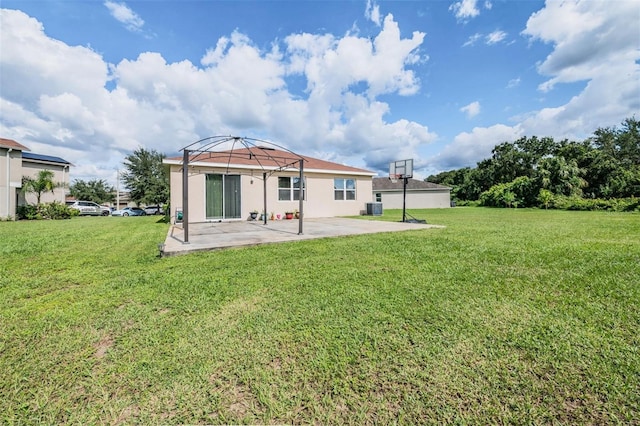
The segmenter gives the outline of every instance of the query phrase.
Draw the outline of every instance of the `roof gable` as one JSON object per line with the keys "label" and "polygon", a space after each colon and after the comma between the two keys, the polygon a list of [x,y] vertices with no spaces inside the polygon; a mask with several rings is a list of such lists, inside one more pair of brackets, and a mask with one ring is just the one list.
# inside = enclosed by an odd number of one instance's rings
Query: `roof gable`
{"label": "roof gable", "polygon": [[0,146],[1,148],[14,149],[22,151],[29,151],[29,148],[15,141],[10,139],[0,138]]}

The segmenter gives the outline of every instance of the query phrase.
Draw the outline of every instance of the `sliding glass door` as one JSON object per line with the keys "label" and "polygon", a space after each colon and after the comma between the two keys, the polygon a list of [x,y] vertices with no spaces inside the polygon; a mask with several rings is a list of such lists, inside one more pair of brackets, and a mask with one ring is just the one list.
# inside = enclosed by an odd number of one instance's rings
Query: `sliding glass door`
{"label": "sliding glass door", "polygon": [[230,175],[208,174],[206,177],[205,197],[206,219],[232,219],[241,217],[241,198],[240,175]]}

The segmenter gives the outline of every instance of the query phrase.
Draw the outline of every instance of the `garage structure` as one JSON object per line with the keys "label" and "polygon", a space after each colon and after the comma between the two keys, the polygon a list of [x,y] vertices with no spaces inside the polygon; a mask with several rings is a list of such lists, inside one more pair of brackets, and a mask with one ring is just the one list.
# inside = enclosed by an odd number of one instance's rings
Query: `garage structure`
{"label": "garage structure", "polygon": [[[440,208],[449,208],[451,205],[451,198],[450,194],[451,188],[441,185],[416,179],[407,179],[406,196],[406,209],[413,209]],[[372,191],[374,201],[382,204],[385,209],[403,209],[403,197],[404,183],[402,179],[398,180],[394,182],[387,177],[377,177],[373,179]]]}

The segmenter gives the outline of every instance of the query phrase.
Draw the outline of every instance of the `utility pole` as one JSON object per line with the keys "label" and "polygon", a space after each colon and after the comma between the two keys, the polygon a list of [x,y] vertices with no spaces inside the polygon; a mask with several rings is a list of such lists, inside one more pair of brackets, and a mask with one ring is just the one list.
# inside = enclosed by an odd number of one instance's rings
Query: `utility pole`
{"label": "utility pole", "polygon": [[119,210],[120,208],[120,201],[119,182],[119,178],[120,174],[119,169],[117,169],[117,173],[116,180],[117,183],[116,188],[116,209]]}

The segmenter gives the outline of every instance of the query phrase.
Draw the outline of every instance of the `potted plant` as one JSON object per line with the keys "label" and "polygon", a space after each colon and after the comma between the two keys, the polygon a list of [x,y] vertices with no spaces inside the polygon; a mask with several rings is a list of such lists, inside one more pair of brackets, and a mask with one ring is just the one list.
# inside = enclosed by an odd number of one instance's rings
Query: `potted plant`
{"label": "potted plant", "polygon": [[266,217],[264,210],[263,210],[260,215],[260,221],[264,221],[265,219],[265,215]]}
{"label": "potted plant", "polygon": [[289,220],[294,218],[293,217],[294,213],[292,212],[285,212],[285,218]]}
{"label": "potted plant", "polygon": [[274,212],[271,212],[270,215],[270,220],[273,220],[271,221],[275,220],[275,217]]}
{"label": "potted plant", "polygon": [[254,210],[250,212],[250,216],[251,220],[256,220],[258,215],[258,211],[256,210]]}
{"label": "potted plant", "polygon": [[294,215],[295,219],[299,219],[300,215],[299,216],[299,212],[296,208],[294,211]]}

